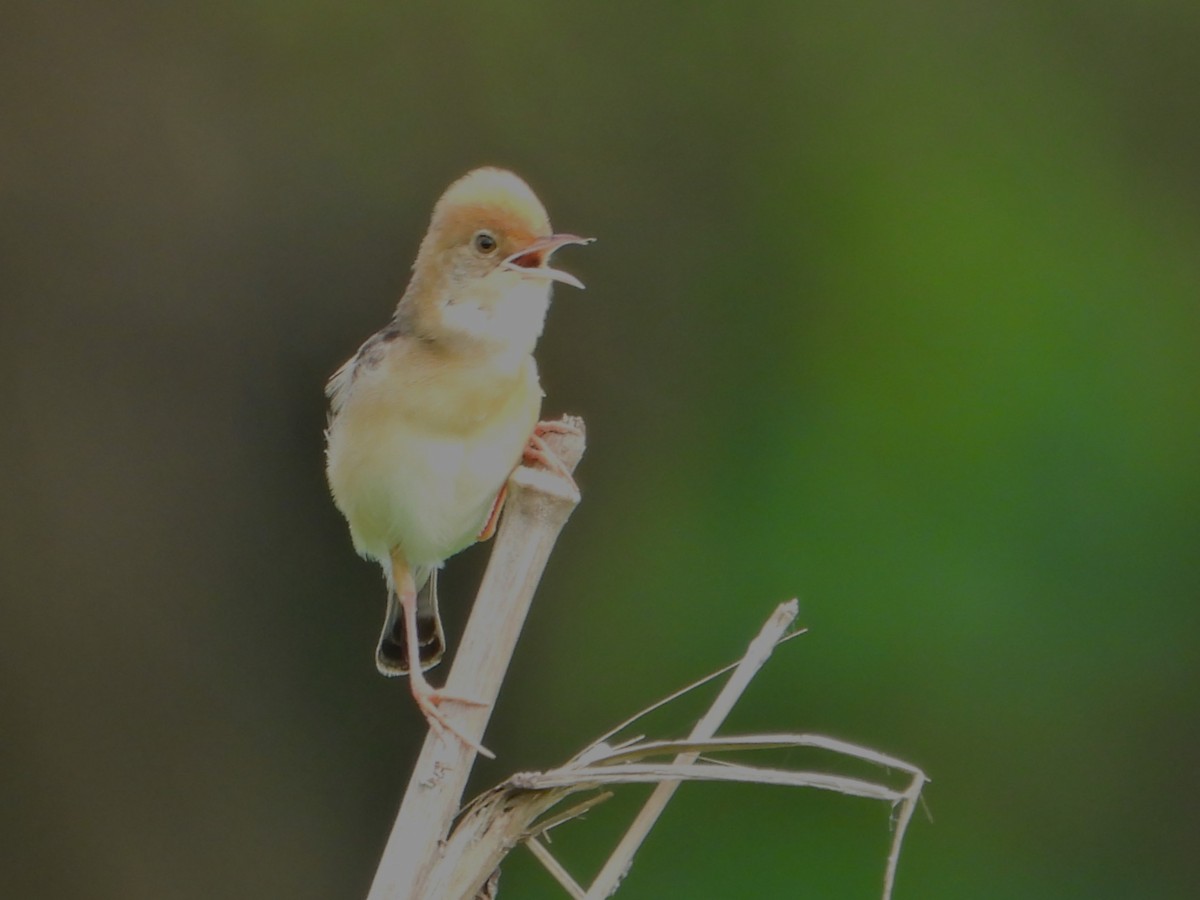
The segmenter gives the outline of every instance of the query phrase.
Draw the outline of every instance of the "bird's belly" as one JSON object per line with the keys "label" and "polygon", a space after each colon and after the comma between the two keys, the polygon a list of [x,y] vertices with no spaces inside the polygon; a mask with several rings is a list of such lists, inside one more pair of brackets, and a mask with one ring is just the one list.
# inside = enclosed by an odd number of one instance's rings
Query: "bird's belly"
{"label": "bird's belly", "polygon": [[466,435],[423,429],[402,416],[355,416],[352,410],[345,411],[329,445],[329,476],[335,499],[348,520],[357,550],[383,562],[393,547],[400,547],[411,565],[436,564],[474,542],[485,523],[494,500],[518,462],[537,415],[536,406],[526,414],[505,416]]}

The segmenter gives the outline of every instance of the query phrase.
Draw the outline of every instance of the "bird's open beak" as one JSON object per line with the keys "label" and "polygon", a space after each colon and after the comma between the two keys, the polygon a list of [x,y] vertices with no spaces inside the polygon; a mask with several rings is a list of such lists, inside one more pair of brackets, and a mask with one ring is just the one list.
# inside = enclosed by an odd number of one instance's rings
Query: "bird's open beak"
{"label": "bird's open beak", "polygon": [[584,289],[584,284],[572,274],[548,266],[549,257],[559,248],[571,244],[585,245],[592,242],[595,238],[585,238],[571,234],[561,233],[539,238],[521,250],[507,257],[501,264],[503,268],[529,276],[539,277],[568,284],[580,289]]}

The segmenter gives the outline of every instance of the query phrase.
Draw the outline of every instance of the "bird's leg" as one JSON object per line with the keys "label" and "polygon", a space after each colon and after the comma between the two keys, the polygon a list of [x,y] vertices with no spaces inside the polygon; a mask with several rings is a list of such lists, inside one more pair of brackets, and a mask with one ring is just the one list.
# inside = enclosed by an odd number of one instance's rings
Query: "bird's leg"
{"label": "bird's leg", "polygon": [[496,531],[500,515],[506,499],[508,487],[506,482],[501,488],[493,503],[490,513],[482,529],[476,539],[480,543],[488,540],[493,537]]}
{"label": "bird's leg", "polygon": [[[579,434],[578,428],[560,421],[538,422],[523,452],[522,462],[527,463],[536,462],[568,480],[572,486],[578,489],[570,472],[544,441],[543,435],[550,433]],[[476,542],[484,542],[493,537],[498,527],[498,521],[507,496],[508,486],[507,481],[501,488],[493,503],[492,507],[483,527],[476,538]]]}
{"label": "bird's leg", "polygon": [[525,463],[536,462],[562,477],[578,492],[577,486],[570,471],[545,442],[544,434],[558,434],[579,435],[579,429],[561,420],[553,421],[538,421],[523,453],[523,459]]}
{"label": "bird's leg", "polygon": [[467,736],[448,719],[439,707],[445,702],[456,702],[476,706],[487,705],[477,700],[447,693],[430,685],[424,675],[420,665],[416,610],[417,594],[411,571],[399,553],[395,551],[392,555],[393,579],[404,617],[406,645],[409,667],[410,686],[413,697],[432,730],[444,739],[447,732],[475,751],[489,758],[495,758],[493,754],[477,741]]}
{"label": "bird's leg", "polygon": [[[578,428],[561,421],[538,422],[523,452],[522,463],[536,462],[565,478],[578,490],[570,472],[544,441],[543,435],[550,433],[571,434],[579,434]],[[499,517],[504,505],[507,495],[508,486],[507,481],[501,488],[493,503],[490,513],[482,529],[476,538],[477,542],[483,542],[493,537],[497,529]]]}

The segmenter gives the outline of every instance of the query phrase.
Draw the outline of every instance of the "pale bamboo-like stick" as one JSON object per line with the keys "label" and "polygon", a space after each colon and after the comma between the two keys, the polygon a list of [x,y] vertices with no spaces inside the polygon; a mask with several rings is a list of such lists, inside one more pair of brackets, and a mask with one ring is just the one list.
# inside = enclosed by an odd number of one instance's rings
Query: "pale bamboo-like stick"
{"label": "pale bamboo-like stick", "polygon": [[[515,844],[525,843],[572,898],[587,894],[538,840],[541,834],[581,815],[610,796],[605,786],[629,783],[677,783],[682,780],[752,783],[819,789],[888,802],[897,807],[896,831],[885,877],[884,900],[889,900],[903,834],[927,777],[917,767],[877,751],[820,735],[780,733],[672,740],[634,739],[608,744],[616,732],[609,732],[561,767],[545,772],[518,773],[471,802],[458,820],[424,886],[422,898],[442,900],[480,900],[482,888]],[[700,755],[802,747],[818,748],[840,756],[856,758],[890,770],[900,770],[912,776],[910,786],[902,792],[885,784],[819,772],[780,770],[727,762],[698,762]],[[706,716],[707,730],[714,730],[773,648],[796,632],[778,637],[795,611],[791,603],[779,608],[738,664],[720,671],[738,670]],[[601,791],[559,813],[550,811],[576,792]],[[665,702],[660,701],[623,723],[625,728]],[[642,821],[645,828],[660,809],[650,808]],[[656,763],[646,761],[670,754],[675,761]],[[693,684],[707,683],[711,675]]]}
{"label": "pale bamboo-like stick", "polygon": [[[690,740],[705,740],[712,738],[756,673],[766,661],[798,614],[798,603],[795,599],[780,605],[749,646],[746,653],[705,715],[695,726],[690,735]],[[630,866],[633,858],[680,784],[679,780],[664,780],[658,784],[588,890],[584,900],[603,900],[614,892]],[[676,756],[675,765],[687,766],[695,762],[699,752],[689,752]]]}
{"label": "pale bamboo-like stick", "polygon": [[574,900],[584,900],[585,894],[584,890],[537,838],[532,837],[527,839],[525,843],[527,847],[570,896]]}
{"label": "pale bamboo-like stick", "polygon": [[[459,732],[480,740],[485,730],[538,583],[558,535],[580,498],[575,485],[565,477],[541,468],[521,467],[510,478],[508,496],[492,554],[445,687],[447,693],[479,701],[479,706],[448,702],[441,709]],[[437,863],[477,754],[453,735],[428,733],[368,895],[368,900],[432,900],[436,895],[426,892],[426,882]],[[578,430],[574,433],[548,433],[544,439],[568,472],[574,470],[585,447],[583,420],[564,416],[563,423]]]}

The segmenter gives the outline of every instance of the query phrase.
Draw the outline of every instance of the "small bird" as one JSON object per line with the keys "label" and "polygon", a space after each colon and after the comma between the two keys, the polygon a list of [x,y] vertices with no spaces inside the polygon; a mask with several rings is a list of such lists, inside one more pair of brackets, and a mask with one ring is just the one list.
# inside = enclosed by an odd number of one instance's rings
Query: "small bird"
{"label": "small bird", "polygon": [[413,696],[433,729],[450,731],[481,750],[449,725],[438,706],[445,701],[475,702],[433,688],[422,673],[440,660],[446,646],[437,601],[437,571],[448,557],[493,534],[509,477],[524,457],[547,460],[538,420],[543,394],[532,352],[542,332],[553,281],[584,288],[575,276],[549,266],[550,255],[563,246],[592,241],[572,234],[553,234],[544,206],[523,179],[507,170],[481,167],[454,182],[438,200],[406,288],[389,323],[371,337],[328,381],[327,476],[335,504],[345,517],[358,553],[381,564],[388,587],[387,612],[376,655],[377,668],[385,675],[409,674]]}

